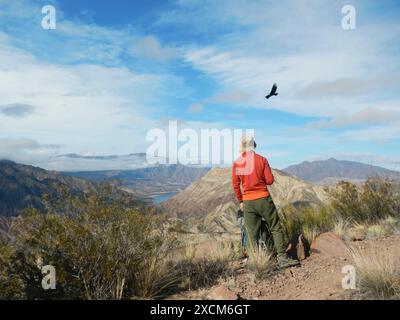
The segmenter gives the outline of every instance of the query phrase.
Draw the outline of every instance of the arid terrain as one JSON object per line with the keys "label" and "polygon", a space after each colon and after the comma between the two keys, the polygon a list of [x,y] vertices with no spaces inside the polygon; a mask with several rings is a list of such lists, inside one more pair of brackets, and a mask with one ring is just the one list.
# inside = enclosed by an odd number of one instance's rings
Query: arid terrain
{"label": "arid terrain", "polygon": [[[301,262],[301,266],[280,270],[273,270],[263,279],[257,279],[251,271],[246,268],[246,262],[239,260],[233,262],[233,274],[226,279],[222,279],[209,288],[189,291],[173,296],[172,299],[245,299],[268,300],[321,300],[366,299],[371,298],[361,293],[359,289],[342,289],[342,279],[347,275],[342,272],[343,267],[354,264],[351,255],[339,245],[337,250],[330,248],[321,245],[322,252],[312,252],[310,256]],[[382,256],[389,255],[395,257],[395,261],[400,265],[400,234],[379,239],[359,241],[345,244],[348,249],[358,249],[365,254],[374,253],[377,249],[383,251]],[[207,245],[203,244],[203,254],[206,250]]]}
{"label": "arid terrain", "polygon": [[[363,261],[357,264],[356,269],[368,270],[367,275],[383,272],[395,262],[400,265],[400,231],[399,219],[384,218],[390,214],[389,210],[397,196],[390,197],[389,189],[378,195],[369,194],[370,190],[383,190],[384,181],[377,181],[358,189],[353,189],[351,198],[340,198],[340,202],[351,201],[343,207],[345,218],[333,218],[329,212],[328,205],[331,201],[333,186],[330,188],[304,181],[294,176],[279,170],[274,170],[275,183],[269,189],[281,215],[285,216],[288,207],[299,208],[298,215],[305,218],[301,224],[309,224],[310,228],[303,225],[300,231],[311,243],[311,250],[303,253],[307,257],[301,261],[301,266],[282,270],[274,268],[274,258],[260,263],[271,270],[259,278],[256,271],[249,266],[249,260],[238,257],[231,259],[228,273],[210,285],[200,289],[177,294],[172,298],[215,299],[362,299],[371,297],[362,290],[346,290],[342,288],[342,279],[347,275],[342,272],[343,267],[355,264],[354,257],[361,256]],[[240,238],[240,231],[236,219],[237,203],[232,192],[231,181],[231,168],[213,168],[201,179],[192,184],[182,192],[161,205],[162,210],[171,218],[178,219],[186,233],[186,243],[197,259],[210,258],[210,252],[225,259],[228,254],[219,252],[227,249],[218,248],[218,241],[222,243],[238,243]],[[367,204],[370,208],[375,207],[371,212],[360,202],[356,202],[357,192],[370,199],[375,199],[383,204],[387,201],[388,207],[376,207],[371,203]],[[372,216],[354,222],[352,215],[363,210]],[[399,269],[394,267],[388,272],[400,276]],[[292,252],[298,250],[296,240],[292,245]],[[283,223],[288,227],[292,222],[289,214],[289,219]],[[376,265],[368,265],[369,260],[375,261]],[[377,219],[380,214],[381,220]]]}
{"label": "arid terrain", "polygon": [[[11,299],[263,299],[400,299],[400,202],[398,182],[377,177],[369,178],[362,183],[343,182],[329,187],[304,181],[280,170],[273,170],[275,182],[269,189],[276,205],[289,243],[288,255],[301,261],[301,266],[278,270],[273,251],[264,247],[245,253],[241,243],[241,231],[237,221],[238,204],[233,195],[230,168],[213,168],[178,194],[156,207],[136,200],[131,193],[100,186],[97,182],[9,162],[3,162],[1,173],[5,195],[13,194],[14,198],[7,197],[3,204],[10,211],[27,206],[19,216],[0,216],[0,298]],[[55,264],[61,277],[56,291],[48,292],[41,290],[38,260]],[[352,275],[354,289],[345,290],[342,285],[343,278]],[[146,172],[151,176],[160,170],[166,171],[165,180],[176,169],[157,168]],[[196,177],[191,176],[181,183],[187,183]],[[180,168],[182,174],[190,169]],[[195,175],[203,173],[189,170]]]}
{"label": "arid terrain", "polygon": [[[166,202],[161,204],[161,210],[169,216],[179,219],[183,221],[183,225],[188,228],[190,232],[225,233],[238,233],[239,229],[236,219],[236,212],[238,208],[237,200],[235,200],[231,184],[231,168],[213,168],[203,177],[199,180],[193,183],[183,191]],[[301,180],[291,175],[279,170],[273,170],[275,182],[269,189],[278,208],[289,204],[298,205],[320,205],[327,199],[327,195],[323,187],[314,185]]]}

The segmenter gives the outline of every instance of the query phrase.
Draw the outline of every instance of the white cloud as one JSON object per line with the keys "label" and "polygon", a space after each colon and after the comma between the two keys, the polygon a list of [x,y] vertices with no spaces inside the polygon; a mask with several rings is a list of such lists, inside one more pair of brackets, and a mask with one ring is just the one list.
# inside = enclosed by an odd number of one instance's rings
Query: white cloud
{"label": "white cloud", "polygon": [[14,104],[2,105],[0,105],[0,112],[9,117],[23,117],[28,116],[33,113],[34,113],[35,109],[35,107],[27,104],[15,103]]}
{"label": "white cloud", "polygon": [[[0,44],[0,105],[7,106],[19,104],[36,106],[35,111],[28,117],[10,117],[0,111],[0,137],[10,137],[17,139],[31,139],[46,145],[53,144],[62,145],[60,152],[73,152],[128,153],[142,151],[146,148],[145,134],[148,129],[154,127],[155,123],[151,115],[158,108],[163,107],[160,103],[166,92],[179,88],[179,80],[169,74],[138,73],[123,67],[107,67],[91,64],[65,65],[42,62],[32,55],[3,41]],[[35,161],[35,154],[30,153],[31,161]],[[2,151],[5,147],[0,145]],[[157,96],[152,95],[157,91]]]}
{"label": "white cloud", "polygon": [[[340,5],[318,1],[254,2],[233,1],[223,5],[220,3],[217,7],[205,5],[202,14],[221,19],[222,23],[229,17],[233,19],[233,25],[238,24],[245,28],[235,27],[225,38],[205,46],[193,46],[186,51],[186,60],[195,68],[217,81],[222,91],[239,91],[248,96],[244,104],[251,108],[271,108],[306,116],[336,116],[350,109],[354,112],[367,108],[364,104],[384,95],[396,94],[399,83],[400,60],[382,48],[390,48],[400,32],[400,27],[392,21],[386,21],[379,25],[369,24],[362,25],[353,32],[346,32],[340,28]],[[278,83],[279,98],[267,102],[263,97],[274,81]],[[363,3],[357,3],[358,7],[363,7]]]}
{"label": "white cloud", "polygon": [[346,143],[367,142],[385,143],[397,139],[399,139],[400,135],[400,129],[398,125],[392,126],[372,126],[367,128],[350,130],[346,131],[340,136],[340,140]]}
{"label": "white cloud", "polygon": [[352,78],[340,78],[333,81],[320,81],[314,82],[305,87],[298,92],[298,96],[317,99],[341,96],[350,97],[353,95],[368,94],[373,92],[378,94],[383,91],[400,88],[400,76],[392,74],[393,75],[383,75],[368,77],[362,79]]}
{"label": "white cloud", "polygon": [[[341,4],[316,1],[255,2],[251,3],[233,0],[226,4],[213,5],[195,9],[197,16],[212,18],[224,25],[228,19],[233,28],[222,37],[204,46],[195,45],[187,49],[185,56],[188,63],[218,83],[220,89],[211,97],[204,99],[203,103],[211,102],[260,109],[274,109],[302,116],[319,117],[323,119],[307,124],[303,131],[290,136],[284,129],[274,131],[275,137],[268,136],[268,131],[260,133],[268,141],[273,140],[276,145],[292,146],[296,142],[309,148],[313,146],[322,152],[329,145],[340,145],[345,149],[368,141],[379,144],[400,139],[399,122],[400,98],[397,91],[400,86],[400,61],[391,48],[400,34],[400,28],[396,21],[390,19],[377,23],[366,21],[354,31],[345,32],[340,28]],[[263,98],[274,82],[278,83],[279,97],[267,101]],[[342,128],[354,125],[368,126],[362,129],[349,129],[340,133],[322,132],[326,128]],[[213,97],[223,96],[227,92],[240,92],[241,96],[234,99],[223,99],[219,101]],[[363,2],[355,2],[356,8],[365,15],[369,5]],[[194,19],[193,24],[201,23]],[[302,157],[307,157],[302,151]],[[177,11],[174,15],[179,18]]]}
{"label": "white cloud", "polygon": [[[35,12],[40,13],[38,1],[0,1],[0,27],[5,30],[0,35],[0,106],[21,105],[35,105],[35,112],[26,117],[11,117],[0,111],[0,136],[35,140],[40,145],[60,145],[59,149],[45,149],[42,153],[125,154],[146,150],[144,138],[147,128],[157,127],[159,123],[154,119],[160,114],[172,114],[180,109],[170,103],[188,94],[183,80],[167,72],[175,72],[162,64],[183,56],[187,64],[181,64],[184,68],[191,67],[204,74],[196,79],[206,82],[216,90],[207,97],[201,97],[188,111],[202,111],[209,104],[239,105],[243,107],[265,109],[271,108],[304,116],[321,117],[325,120],[309,124],[304,130],[295,132],[274,124],[274,129],[266,128],[257,131],[266,150],[274,150],[285,158],[282,148],[288,148],[294,157],[298,144],[322,150],[326,145],[340,141],[361,142],[380,134],[385,141],[399,138],[398,125],[398,94],[400,62],[393,49],[400,32],[398,23],[389,20],[378,23],[365,19],[355,31],[345,32],[340,27],[341,3],[316,1],[254,1],[234,0],[227,2],[180,0],[172,11],[164,11],[153,31],[164,26],[172,27],[185,45],[177,47],[161,40],[155,34],[145,37],[130,26],[120,29],[114,29],[80,21],[67,21],[59,10],[57,31],[44,33]],[[344,135],[324,132],[324,128],[341,128],[355,124],[372,126],[362,130],[347,130]],[[279,97],[267,101],[263,98],[274,82],[278,83]],[[201,123],[189,123],[190,128],[225,126],[223,118],[219,124]],[[361,13],[368,4],[355,0],[356,9]],[[7,19],[14,20],[18,28],[7,28]],[[47,165],[57,167],[59,159]],[[76,164],[68,163],[61,164],[71,168]],[[184,33],[189,36],[180,38],[179,33]],[[188,82],[195,80],[189,73]],[[171,112],[161,112],[169,107]],[[11,30],[17,34],[5,34]],[[27,154],[33,159],[33,152]]]}
{"label": "white cloud", "polygon": [[379,109],[379,103],[377,103],[377,108],[367,108],[354,113],[344,113],[339,116],[333,118],[329,120],[321,120],[307,124],[307,128],[314,129],[333,128],[331,127],[340,128],[353,125],[363,125],[392,124],[400,121],[400,112],[397,107],[392,109],[386,108]]}
{"label": "white cloud", "polygon": [[0,159],[6,159],[16,161],[23,163],[33,164],[37,165],[47,163],[49,157],[54,156],[62,146],[58,145],[48,145],[40,144],[36,141],[32,139],[24,138],[6,138],[0,137]]}
{"label": "white cloud", "polygon": [[120,155],[92,155],[66,154],[54,156],[47,159],[45,164],[48,169],[58,169],[62,168],[63,171],[82,171],[105,170],[132,170],[150,166],[147,162],[146,155],[142,153],[132,153],[134,154]]}
{"label": "white cloud", "polygon": [[249,100],[250,96],[246,93],[240,90],[232,90],[234,91],[229,91],[216,94],[210,97],[207,101],[213,103],[225,104],[229,103],[238,104],[243,103]]}
{"label": "white cloud", "polygon": [[148,36],[137,40],[132,50],[134,56],[139,58],[153,60],[160,62],[165,62],[178,57],[178,53],[176,49],[166,46],[162,46],[159,40],[154,36]]}

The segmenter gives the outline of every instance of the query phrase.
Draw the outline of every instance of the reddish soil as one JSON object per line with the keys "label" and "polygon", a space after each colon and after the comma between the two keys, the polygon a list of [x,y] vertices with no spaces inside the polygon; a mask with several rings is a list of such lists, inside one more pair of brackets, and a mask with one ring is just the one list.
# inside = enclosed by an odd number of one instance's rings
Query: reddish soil
{"label": "reddish soil", "polygon": [[[239,262],[235,262],[236,268],[233,276],[229,279],[221,281],[211,288],[185,293],[175,298],[182,299],[189,299],[194,298],[198,299],[207,298],[207,294],[220,286],[222,286],[236,294],[239,299],[278,300],[319,300],[362,299],[358,290],[343,290],[341,282],[345,274],[342,273],[342,268],[346,265],[352,265],[350,258],[346,258],[332,257],[316,253],[312,253],[310,257],[302,261],[301,266],[295,267],[273,272],[263,280],[255,279],[254,274]],[[393,250],[398,253],[400,258],[400,235],[395,235],[389,237],[377,240],[366,240],[359,242],[351,242],[349,246],[359,246],[364,250],[374,247],[382,248],[382,250]]]}

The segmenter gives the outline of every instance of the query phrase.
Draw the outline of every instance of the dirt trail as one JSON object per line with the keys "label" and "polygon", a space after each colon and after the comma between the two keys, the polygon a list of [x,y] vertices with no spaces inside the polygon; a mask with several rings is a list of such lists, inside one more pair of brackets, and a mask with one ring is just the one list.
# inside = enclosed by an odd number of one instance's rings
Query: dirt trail
{"label": "dirt trail", "polygon": [[272,300],[281,299],[287,300],[298,299],[340,299],[343,292],[341,285],[341,280],[344,276],[341,272],[343,266],[349,264],[347,260],[336,258],[330,258],[317,255],[313,255],[302,262],[301,266],[292,268],[277,272],[270,277],[262,281],[252,279],[248,272],[244,271],[243,273],[236,276],[235,285],[230,285],[229,289],[238,293],[241,298],[248,299],[274,299]]}
{"label": "dirt trail", "polygon": [[[358,290],[344,290],[341,284],[342,278],[346,275],[342,273],[342,268],[346,265],[351,265],[352,261],[348,258],[343,258],[324,256],[318,253],[314,253],[305,260],[303,260],[301,266],[274,272],[264,280],[256,280],[251,272],[238,264],[233,277],[227,280],[221,282],[211,288],[188,293],[180,298],[186,299],[197,298],[197,299],[206,298],[208,293],[221,285],[236,294],[240,299],[279,300],[310,300],[360,299],[360,295]],[[366,240],[359,242],[353,242],[348,245],[351,247],[358,246],[363,250],[367,250],[371,248],[377,247],[383,250],[392,250],[397,253],[400,259],[400,234],[377,240]]]}

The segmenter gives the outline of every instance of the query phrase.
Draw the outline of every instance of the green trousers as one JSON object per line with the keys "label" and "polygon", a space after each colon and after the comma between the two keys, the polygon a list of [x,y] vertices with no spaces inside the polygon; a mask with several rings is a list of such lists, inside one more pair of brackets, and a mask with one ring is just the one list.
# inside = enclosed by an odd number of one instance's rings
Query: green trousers
{"label": "green trousers", "polygon": [[269,231],[272,236],[274,247],[278,255],[284,254],[287,248],[287,241],[281,224],[279,218],[277,210],[271,197],[254,200],[243,201],[244,209],[244,219],[248,238],[247,245],[249,250],[253,250],[258,247],[257,238],[260,229],[262,217],[266,221]]}

